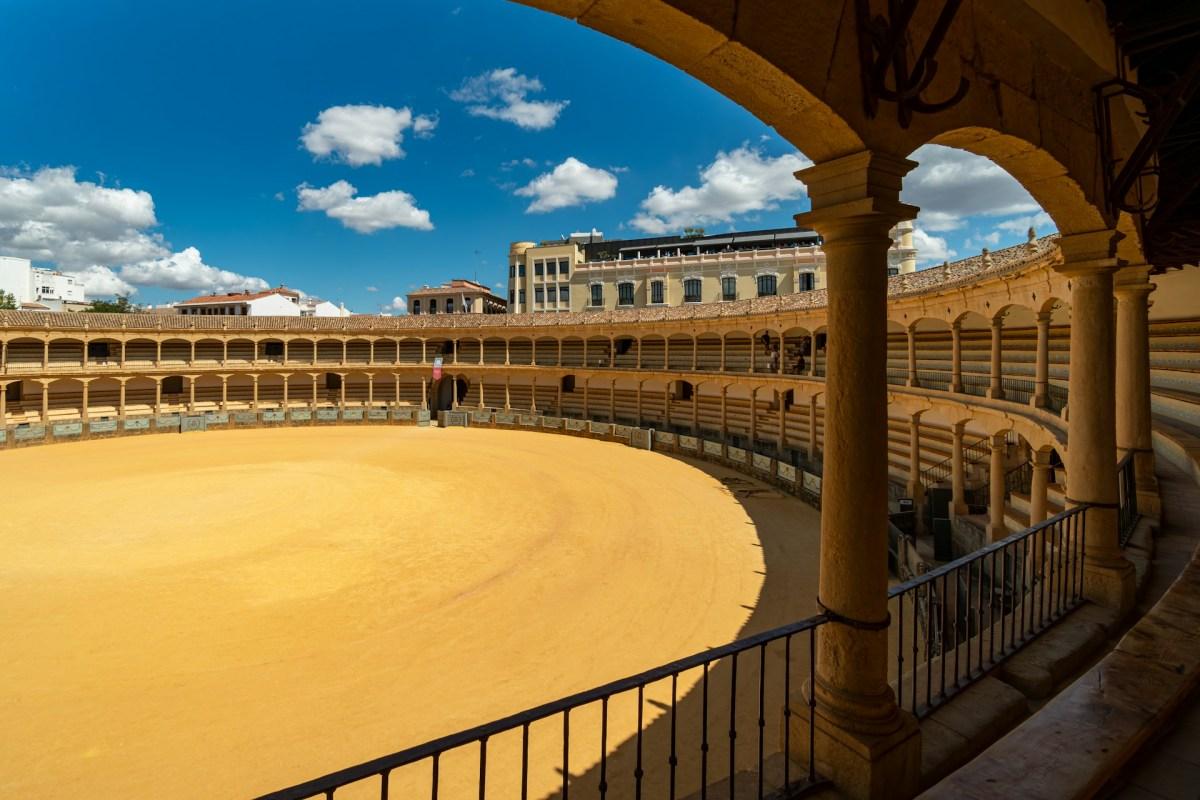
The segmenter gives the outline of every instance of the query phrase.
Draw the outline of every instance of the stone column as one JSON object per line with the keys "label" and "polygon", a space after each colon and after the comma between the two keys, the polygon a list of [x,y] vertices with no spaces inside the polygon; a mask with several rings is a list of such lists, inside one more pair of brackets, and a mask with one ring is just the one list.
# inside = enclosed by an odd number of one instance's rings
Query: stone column
{"label": "stone column", "polygon": [[[195,408],[195,384],[198,376],[192,375],[188,376],[189,384],[189,397],[188,408],[189,412],[194,412]],[[286,390],[286,382],[285,384],[285,392]]]}
{"label": "stone column", "polygon": [[531,400],[529,409],[531,414],[536,414],[537,412],[536,398],[537,380],[536,375],[532,378],[531,385]]}
{"label": "stone column", "polygon": [[752,387],[749,399],[749,416],[750,421],[749,436],[750,440],[748,449],[754,451],[757,438],[757,404],[756,400],[758,387]]}
{"label": "stone column", "polygon": [[615,379],[610,380],[609,405],[609,422],[611,423],[615,422]]}
{"label": "stone column", "polygon": [[[86,423],[89,419],[88,409],[89,403],[89,385],[92,379],[82,379],[81,420]],[[86,348],[85,350],[85,358],[86,356]]]}
{"label": "stone column", "polygon": [[154,413],[156,416],[161,413],[162,379],[159,377],[155,377],[155,396]]}
{"label": "stone column", "polygon": [[49,388],[50,382],[46,380],[40,380],[41,390],[41,422],[46,425],[49,420],[48,416],[49,410]]}
{"label": "stone column", "polygon": [[1032,474],[1030,494],[1030,527],[1035,526],[1047,519],[1048,515],[1048,490],[1051,467],[1050,457],[1052,451],[1039,449],[1032,452]]}
{"label": "stone column", "polygon": [[48,339],[43,341],[43,349],[42,368],[44,371],[48,369],[49,365],[49,354],[50,344]]}
{"label": "stone column", "polygon": [[282,395],[281,408],[285,410],[287,409],[289,400],[288,395],[288,388],[289,376],[285,374],[283,377],[282,390]]}
{"label": "stone column", "polygon": [[1071,278],[1072,324],[1070,334],[1070,358],[1068,434],[1069,505],[1089,504],[1085,522],[1084,595],[1095,603],[1123,612],[1131,607],[1134,599],[1134,569],[1118,545],[1117,502],[1114,341],[1113,274],[1116,270],[1115,243],[1120,234],[1110,229],[1059,237],[1064,260],[1056,269]]}
{"label": "stone column", "polygon": [[1005,537],[1008,533],[1004,520],[1005,506],[1005,457],[1007,449],[1006,432],[999,432],[992,436],[990,444],[989,481],[989,519],[988,532],[989,540],[994,542]]}
{"label": "stone column", "polygon": [[451,375],[449,377],[451,389],[451,397],[452,401],[451,406],[451,410],[457,410],[459,406],[459,402],[457,388],[457,376]]}
{"label": "stone column", "polygon": [[963,452],[963,444],[965,421],[960,421],[953,424],[952,429],[952,471],[951,480],[952,486],[951,513],[955,516],[966,516],[969,512],[965,497],[965,472]]}
{"label": "stone column", "polygon": [[251,407],[253,410],[257,410],[259,406],[259,375],[252,375],[252,394]]}
{"label": "stone column", "polygon": [[484,340],[481,336],[478,340],[480,349],[479,354],[478,363],[479,367],[484,365]]}
{"label": "stone column", "polygon": [[778,410],[778,424],[777,443],[778,455],[781,460],[784,456],[787,445],[786,416],[786,402],[787,390],[776,390]]}
{"label": "stone column", "polygon": [[452,364],[458,364],[458,338],[452,340]]}
{"label": "stone column", "polygon": [[373,396],[374,374],[369,372],[367,376],[368,380],[368,407],[373,406]]}
{"label": "stone column", "polygon": [[[190,343],[189,365],[194,367],[196,359],[196,343],[194,339]],[[285,343],[285,364],[286,362],[286,341]],[[85,352],[85,362],[86,360],[86,350]]]}
{"label": "stone column", "polygon": [[156,343],[156,349],[155,366],[156,368],[161,366],[162,356],[162,341],[158,340]]}
{"label": "stone column", "polygon": [[640,336],[636,340],[636,366],[639,371],[642,367],[642,340]]}
{"label": "stone column", "polygon": [[347,365],[348,359],[348,342],[345,338],[341,342],[342,347],[341,364],[343,366]]}
{"label": "stone column", "polygon": [[914,326],[909,326],[907,330],[907,378],[906,385],[910,387],[916,387],[920,386],[917,375],[917,366],[916,345],[915,330]]}
{"label": "stone column", "polygon": [[1002,382],[1002,341],[1003,315],[999,314],[991,319],[990,381],[987,397],[993,399],[1004,399],[1004,392]]}
{"label": "stone column", "polygon": [[1037,332],[1035,366],[1035,392],[1030,404],[1034,407],[1043,408],[1049,406],[1048,385],[1049,355],[1049,331],[1052,315],[1051,311],[1041,311],[1036,316],[1036,328]]}
{"label": "stone column", "polygon": [[7,424],[7,394],[6,390],[9,382],[0,381],[0,429],[3,429]]}
{"label": "stone column", "polygon": [[699,437],[699,398],[698,385],[693,385],[692,392],[692,435]]}
{"label": "stone column", "polygon": [[921,479],[920,413],[915,413],[910,420],[910,459],[909,476],[907,491],[913,502],[913,507],[916,514],[916,530],[921,533],[924,528],[924,518],[923,511],[925,495],[925,488]]}
{"label": "stone column", "polygon": [[119,381],[119,392],[118,415],[119,418],[124,418],[126,413],[126,387],[127,379],[122,377]]}
{"label": "stone column", "polygon": [[961,393],[963,390],[962,380],[961,335],[962,325],[961,320],[956,320],[951,324],[952,344],[952,364],[951,368],[952,372],[950,386],[950,392]]}
{"label": "stone column", "polygon": [[121,368],[125,368],[126,364],[126,341],[122,340],[120,343],[120,359],[119,363]]}
{"label": "stone column", "polygon": [[346,382],[347,375],[343,373],[339,373],[340,380],[339,385],[339,408],[344,410],[346,402]]}
{"label": "stone column", "polygon": [[[506,375],[505,380],[504,408],[506,412],[511,410],[510,393],[510,377]],[[585,406],[586,404],[586,385],[585,387]]]}
{"label": "stone column", "polygon": [[[828,328],[825,430],[818,607],[831,617],[819,630],[815,674],[806,690],[814,697],[816,770],[831,778],[839,791],[851,798],[910,797],[917,793],[920,769],[920,731],[914,718],[898,708],[889,684],[888,629],[887,514],[887,271],[891,229],[898,221],[915,218],[918,209],[898,202],[902,179],[916,164],[902,158],[864,151],[810,167],[796,174],[807,185],[813,211],[796,216],[797,225],[817,230],[823,238],[828,267]],[[807,762],[809,708],[793,699],[792,755]]]}
{"label": "stone column", "polygon": [[311,407],[315,410],[318,403],[318,376],[314,373],[312,376],[312,388]]}
{"label": "stone column", "polygon": [[[422,377],[421,380],[421,410],[428,410],[427,389],[427,383],[426,378]],[[424,339],[423,344],[424,346]]]}
{"label": "stone column", "polygon": [[642,427],[642,389],[643,381],[639,380],[637,383],[636,402],[636,423],[638,427]]}
{"label": "stone column", "polygon": [[285,338],[283,341],[283,365],[287,366],[289,362],[289,340]]}
{"label": "stone column", "polygon": [[691,368],[694,373],[698,368],[698,339],[695,335],[693,336],[692,363]]}
{"label": "stone column", "polygon": [[726,343],[725,334],[721,334],[720,362],[720,371],[723,372],[726,370]]}
{"label": "stone column", "polygon": [[[588,338],[585,332],[582,338],[582,363],[585,368],[589,366],[587,357],[588,347]],[[508,359],[507,340],[506,342],[506,357],[505,364],[508,365]]]}
{"label": "stone column", "polygon": [[1133,453],[1138,508],[1140,512],[1157,517],[1161,515],[1161,504],[1155,470],[1155,459],[1152,447],[1148,318],[1149,296],[1155,287],[1149,280],[1150,265],[1127,266],[1117,273],[1114,286],[1117,305],[1116,332],[1116,439],[1119,458]]}
{"label": "stone column", "polygon": [[485,408],[485,397],[484,380],[482,375],[479,380],[479,399],[478,408],[481,409]]}
{"label": "stone column", "polygon": [[819,446],[818,429],[818,395],[814,394],[810,399],[808,416],[809,428],[807,455],[808,460],[815,465],[817,461],[817,455]]}
{"label": "stone column", "polygon": [[[427,358],[427,340],[423,338],[421,340],[421,363],[423,364],[428,363]],[[507,364],[507,358],[506,361]]]}

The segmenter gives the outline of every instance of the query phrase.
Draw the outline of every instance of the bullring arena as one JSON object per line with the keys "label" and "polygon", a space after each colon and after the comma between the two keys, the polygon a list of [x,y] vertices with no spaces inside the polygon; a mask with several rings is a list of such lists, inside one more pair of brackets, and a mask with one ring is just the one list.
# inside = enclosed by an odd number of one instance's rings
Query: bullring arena
{"label": "bullring arena", "polygon": [[[888,481],[856,485],[855,498],[877,494],[892,510],[886,566],[881,551],[831,586],[824,581],[862,537],[841,541],[818,532],[835,511],[823,457],[838,435],[826,394],[837,357],[823,291],[711,306],[567,315],[346,320],[0,313],[5,485],[12,497],[40,498],[53,474],[56,507],[14,502],[3,520],[2,636],[18,645],[3,662],[2,705],[19,724],[0,757],[0,782],[19,796],[251,796],[298,784],[271,797],[339,796],[560,796],[694,796],[703,787],[820,785],[812,680],[837,652],[828,600],[878,568],[889,588],[880,647],[891,697],[921,728],[924,783],[933,784],[1022,719],[1016,711],[1098,655],[1096,632],[1122,619],[1088,594],[1085,556],[1099,534],[1071,491],[1067,434],[1083,406],[1073,405],[1078,326],[1053,237],[889,280],[886,454],[866,454]],[[1190,286],[1167,274],[1171,292],[1148,318],[1119,302],[1118,327],[1143,342],[1157,367],[1151,384],[1121,357],[1123,448],[1112,533],[1146,603],[1163,592],[1150,534],[1160,498],[1186,497],[1196,407],[1169,377],[1194,348],[1200,327],[1173,298]],[[967,739],[950,726],[964,710],[986,728]],[[1153,430],[1125,422],[1153,410]],[[1117,296],[1146,300],[1136,281]],[[837,675],[854,675],[855,661],[840,660]]]}

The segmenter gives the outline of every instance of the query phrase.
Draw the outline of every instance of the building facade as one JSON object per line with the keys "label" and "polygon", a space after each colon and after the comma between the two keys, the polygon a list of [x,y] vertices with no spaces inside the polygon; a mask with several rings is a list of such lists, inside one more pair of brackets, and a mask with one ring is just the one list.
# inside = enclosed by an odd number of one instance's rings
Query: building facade
{"label": "building facade", "polygon": [[182,301],[174,305],[176,313],[184,315],[217,316],[288,316],[311,317],[346,317],[352,315],[345,307],[321,299],[303,296],[300,292],[281,286],[261,292],[205,295]]}
{"label": "building facade", "polygon": [[470,280],[459,278],[435,287],[426,286],[409,293],[407,303],[408,312],[413,315],[447,313],[501,314],[505,313],[508,305],[504,299],[496,295],[486,286]]}
{"label": "building facade", "polygon": [[[602,234],[573,234],[564,241],[514,242],[509,249],[509,313],[546,312],[571,312],[723,302],[821,289],[826,287],[826,262],[819,235],[813,230],[789,228],[710,235],[692,230],[681,236],[605,241]],[[893,246],[889,252],[889,275],[916,271],[911,222],[902,222],[892,230]]]}
{"label": "building facade", "polygon": [[0,255],[0,291],[11,293],[19,306],[54,311],[78,311],[86,309],[88,304],[83,283],[74,276],[59,271],[33,267],[29,259]]}

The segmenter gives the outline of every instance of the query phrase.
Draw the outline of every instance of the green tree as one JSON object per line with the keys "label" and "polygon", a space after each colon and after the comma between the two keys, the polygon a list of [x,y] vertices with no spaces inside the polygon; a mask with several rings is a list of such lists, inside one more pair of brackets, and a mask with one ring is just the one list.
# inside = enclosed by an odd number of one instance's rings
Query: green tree
{"label": "green tree", "polygon": [[14,294],[2,291],[0,291],[0,310],[17,310],[18,306]]}
{"label": "green tree", "polygon": [[100,300],[93,301],[89,310],[94,313],[134,313],[141,309],[136,305],[131,303],[126,296],[117,295],[112,301]]}

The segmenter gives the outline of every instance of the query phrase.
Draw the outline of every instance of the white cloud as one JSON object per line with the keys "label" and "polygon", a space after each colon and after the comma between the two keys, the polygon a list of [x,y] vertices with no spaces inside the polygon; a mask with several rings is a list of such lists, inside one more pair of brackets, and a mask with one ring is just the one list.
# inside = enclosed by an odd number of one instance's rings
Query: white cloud
{"label": "white cloud", "polygon": [[1044,212],[1039,212],[1035,214],[1017,217],[999,222],[996,226],[997,230],[1024,235],[1031,226],[1040,235],[1044,235],[1053,231],[1055,226],[1050,216]]}
{"label": "white cloud", "polygon": [[744,145],[730,152],[718,152],[712,163],[700,170],[700,186],[686,186],[677,190],[659,185],[641,202],[641,212],[629,223],[633,227],[649,234],[663,234],[690,226],[731,222],[735,215],[776,208],[779,201],[799,199],[804,193],[804,187],[792,174],[812,164],[795,152],[771,158],[756,149]]}
{"label": "white cloud", "polygon": [[323,211],[328,216],[338,220],[346,227],[361,233],[368,233],[396,227],[404,227],[422,230],[433,230],[429,212],[417,207],[413,196],[400,190],[386,191],[375,195],[356,197],[357,189],[346,181],[340,180],[324,188],[315,188],[303,183],[297,189],[300,211]]}
{"label": "white cloud", "polygon": [[262,278],[242,275],[205,264],[198,249],[194,247],[188,247],[181,251],[158,258],[124,266],[120,271],[120,278],[135,284],[182,290],[200,290],[211,293],[235,291],[261,291],[269,288],[269,284]]}
{"label": "white cloud", "polygon": [[160,234],[151,231],[158,223],[151,193],[125,188],[109,188],[90,182],[77,180],[75,167],[41,168],[31,174],[13,170],[0,171],[0,248],[7,254],[56,263],[63,270],[78,271],[94,265],[111,266],[161,256],[169,251]]}
{"label": "white cloud", "polygon": [[108,267],[93,265],[77,273],[76,276],[82,279],[86,294],[93,297],[122,295],[127,297],[136,294],[137,288],[124,280]]}
{"label": "white cloud", "polygon": [[407,312],[407,303],[405,298],[401,296],[394,296],[390,304],[384,306],[384,310],[405,313]]}
{"label": "white cloud", "polygon": [[527,157],[522,159],[514,159],[507,161],[501,163],[500,168],[503,171],[510,171],[518,166],[524,166],[531,169],[537,167],[537,162],[531,158]]}
{"label": "white cloud", "polygon": [[965,225],[965,218],[977,216],[998,217],[1038,212],[1041,208],[1031,195],[1010,175],[997,165],[986,158],[961,150],[935,145],[924,145],[911,156],[920,165],[905,178],[902,200],[920,207],[919,222],[926,230],[938,232],[955,230]]}
{"label": "white cloud", "polygon": [[365,291],[372,293],[379,292],[378,287],[374,286],[367,286]]}
{"label": "white cloud", "polygon": [[316,122],[307,123],[302,132],[301,140],[305,148],[316,158],[330,158],[355,167],[366,165],[380,165],[384,160],[402,158],[405,154],[401,146],[404,132],[410,129],[420,138],[431,136],[438,123],[437,117],[414,115],[410,109],[370,105],[343,105],[328,108],[320,112]]}
{"label": "white cloud", "polygon": [[473,169],[467,168],[460,173],[460,177],[465,178],[474,177],[476,173]]}
{"label": "white cloud", "polygon": [[605,170],[591,167],[574,157],[569,157],[550,172],[544,173],[514,193],[518,196],[535,198],[526,209],[526,213],[543,213],[592,201],[608,200],[615,195],[618,183],[616,176]]}
{"label": "white cloud", "polygon": [[464,80],[459,88],[450,93],[451,99],[466,105],[468,113],[472,115],[507,121],[527,130],[542,130],[552,127],[569,101],[529,100],[527,95],[542,92],[544,88],[540,80],[521,75],[513,67],[496,69]]}
{"label": "white cloud", "polygon": [[932,236],[922,229],[915,227],[913,231],[913,244],[917,251],[918,261],[923,264],[939,263],[957,257],[957,251],[949,247],[947,240],[943,237]]}

